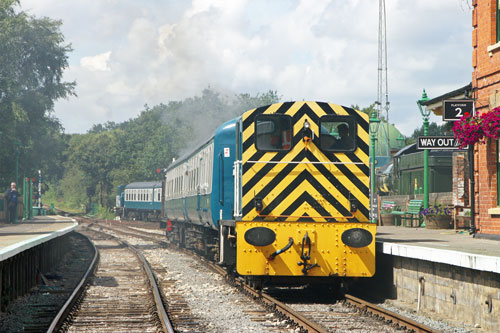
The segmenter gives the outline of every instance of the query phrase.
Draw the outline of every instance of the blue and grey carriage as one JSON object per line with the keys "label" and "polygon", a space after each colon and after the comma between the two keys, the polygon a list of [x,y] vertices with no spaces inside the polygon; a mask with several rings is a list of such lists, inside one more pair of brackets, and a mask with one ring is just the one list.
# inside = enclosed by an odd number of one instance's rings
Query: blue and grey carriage
{"label": "blue and grey carriage", "polygon": [[118,186],[118,191],[116,199],[116,212],[118,216],[129,219],[148,220],[159,220],[161,216],[162,204],[162,182],[156,182],[135,182],[130,184]]}

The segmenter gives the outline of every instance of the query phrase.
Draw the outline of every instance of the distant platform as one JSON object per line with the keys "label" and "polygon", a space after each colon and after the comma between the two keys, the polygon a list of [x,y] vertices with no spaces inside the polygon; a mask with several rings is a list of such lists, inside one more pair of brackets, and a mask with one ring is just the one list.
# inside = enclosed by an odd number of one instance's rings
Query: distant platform
{"label": "distant platform", "polygon": [[458,232],[454,230],[441,229],[410,228],[398,226],[378,226],[376,238],[376,252],[397,256],[453,265],[481,271],[500,273],[500,241],[475,238],[466,231]]}
{"label": "distant platform", "polygon": [[76,229],[79,224],[73,219],[68,217],[56,216],[36,216],[31,220],[19,221],[15,224],[0,224],[0,261],[3,261],[19,253],[48,241],[68,233]]}

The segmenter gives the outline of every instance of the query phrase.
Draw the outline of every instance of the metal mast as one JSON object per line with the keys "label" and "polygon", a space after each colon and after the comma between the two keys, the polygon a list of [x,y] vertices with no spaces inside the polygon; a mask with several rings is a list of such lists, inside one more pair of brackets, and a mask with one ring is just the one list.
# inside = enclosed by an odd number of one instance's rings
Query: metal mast
{"label": "metal mast", "polygon": [[375,107],[377,113],[377,117],[383,117],[383,111],[385,111],[385,119],[386,123],[385,129],[382,122],[382,127],[385,131],[386,143],[386,150],[387,156],[390,156],[389,145],[389,105],[390,105],[388,93],[387,66],[387,51],[386,28],[386,19],[385,0],[379,0],[379,21],[378,44],[378,88],[377,99]]}

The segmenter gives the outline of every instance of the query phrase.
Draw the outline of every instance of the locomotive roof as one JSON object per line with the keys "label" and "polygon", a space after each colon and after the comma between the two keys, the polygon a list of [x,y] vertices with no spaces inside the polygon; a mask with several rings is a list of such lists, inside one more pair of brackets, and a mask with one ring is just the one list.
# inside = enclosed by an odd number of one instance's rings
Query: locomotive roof
{"label": "locomotive roof", "polygon": [[135,189],[154,188],[161,187],[162,185],[162,183],[157,181],[153,181],[151,182],[136,182],[128,184],[125,188],[128,189]]}

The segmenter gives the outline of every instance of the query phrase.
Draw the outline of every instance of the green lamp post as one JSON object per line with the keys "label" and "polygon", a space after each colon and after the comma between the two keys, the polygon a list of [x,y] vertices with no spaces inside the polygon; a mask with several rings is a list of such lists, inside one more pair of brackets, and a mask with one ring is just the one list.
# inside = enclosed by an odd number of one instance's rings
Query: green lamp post
{"label": "green lamp post", "polygon": [[[429,208],[429,171],[428,158],[429,152],[426,148],[424,151],[424,184],[423,188],[424,192],[424,208]],[[417,101],[417,103],[420,112],[423,118],[424,136],[428,136],[429,122],[429,117],[431,111],[426,108],[422,108],[422,103],[429,100],[426,93],[424,88],[421,99]]]}
{"label": "green lamp post", "polygon": [[375,217],[376,214],[374,204],[376,190],[375,167],[375,145],[376,137],[380,123],[380,119],[377,116],[375,112],[372,112],[370,116],[369,122],[370,142],[370,155],[369,153],[370,159],[370,219],[372,223],[376,223],[377,221]]}

